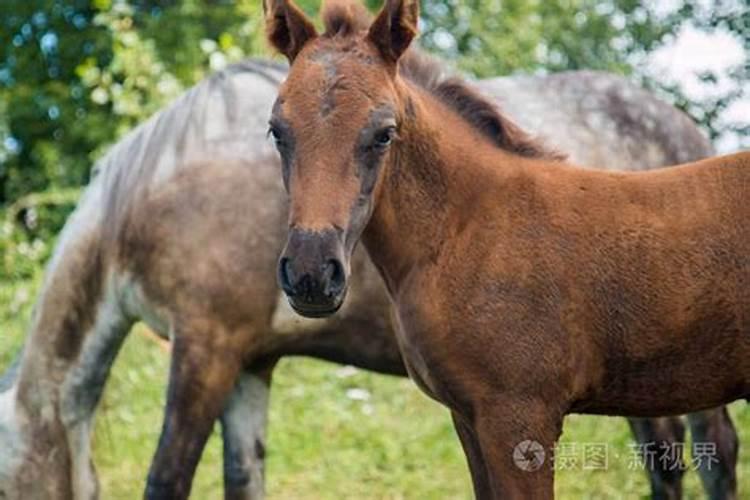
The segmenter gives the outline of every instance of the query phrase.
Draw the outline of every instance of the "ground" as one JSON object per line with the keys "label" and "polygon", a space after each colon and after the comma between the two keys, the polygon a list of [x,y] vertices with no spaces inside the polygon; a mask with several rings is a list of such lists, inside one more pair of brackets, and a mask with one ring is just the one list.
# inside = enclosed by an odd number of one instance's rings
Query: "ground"
{"label": "ground", "polygon": [[[273,387],[268,450],[267,481],[270,499],[394,499],[471,498],[469,476],[447,412],[419,392],[410,381],[307,359],[286,359],[278,365]],[[98,415],[94,441],[96,462],[103,489],[102,498],[122,500],[140,497],[161,424],[169,355],[142,331],[136,331],[127,340],[113,370]],[[623,418],[572,416],[567,419],[563,437],[565,461],[557,475],[556,490],[559,499],[648,499],[648,481],[635,458],[629,430]],[[5,368],[24,337],[38,281],[0,285],[0,370]],[[222,499],[221,454],[218,425],[203,457],[193,488],[193,499]],[[740,493],[750,491],[750,442],[740,448]],[[750,410],[743,401],[731,407],[742,443],[743,430],[750,429]],[[697,474],[688,471],[685,484],[687,498],[703,498]],[[606,451],[606,470],[601,459]]]}

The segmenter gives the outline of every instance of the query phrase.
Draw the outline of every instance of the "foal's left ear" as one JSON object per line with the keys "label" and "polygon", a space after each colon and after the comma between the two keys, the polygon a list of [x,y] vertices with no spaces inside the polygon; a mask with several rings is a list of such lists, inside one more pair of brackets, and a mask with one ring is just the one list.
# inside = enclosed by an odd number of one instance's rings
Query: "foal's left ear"
{"label": "foal's left ear", "polygon": [[291,64],[303,47],[308,41],[317,37],[316,29],[311,21],[292,0],[263,0],[263,6],[265,17],[266,33],[268,40],[274,48],[286,56]]}
{"label": "foal's left ear", "polygon": [[418,33],[419,5],[419,0],[388,0],[369,30],[368,38],[378,49],[385,60],[395,64],[407,49]]}

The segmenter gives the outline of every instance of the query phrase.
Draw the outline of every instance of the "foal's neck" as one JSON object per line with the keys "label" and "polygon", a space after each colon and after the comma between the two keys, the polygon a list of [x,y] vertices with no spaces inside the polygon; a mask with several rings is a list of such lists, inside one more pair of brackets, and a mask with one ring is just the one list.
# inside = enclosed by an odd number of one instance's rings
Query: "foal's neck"
{"label": "foal's neck", "polygon": [[517,179],[527,174],[529,160],[500,149],[448,106],[423,90],[411,87],[408,92],[412,114],[402,125],[397,150],[383,180],[382,193],[363,239],[374,262],[381,270],[391,293],[397,293],[402,283],[423,266],[436,261],[445,247],[480,210],[479,206],[490,197],[500,202],[510,189],[512,179]]}

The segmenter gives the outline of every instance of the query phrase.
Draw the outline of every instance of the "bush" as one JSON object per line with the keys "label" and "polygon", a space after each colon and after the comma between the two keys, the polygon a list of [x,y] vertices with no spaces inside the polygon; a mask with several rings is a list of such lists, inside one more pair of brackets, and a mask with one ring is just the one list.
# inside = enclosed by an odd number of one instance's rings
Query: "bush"
{"label": "bush", "polygon": [[80,189],[66,189],[32,194],[21,198],[0,213],[1,224],[0,229],[0,254],[2,262],[0,269],[0,278],[1,282],[32,279],[39,273],[50,256],[53,249],[56,236],[62,228],[67,218],[74,208],[80,193]]}

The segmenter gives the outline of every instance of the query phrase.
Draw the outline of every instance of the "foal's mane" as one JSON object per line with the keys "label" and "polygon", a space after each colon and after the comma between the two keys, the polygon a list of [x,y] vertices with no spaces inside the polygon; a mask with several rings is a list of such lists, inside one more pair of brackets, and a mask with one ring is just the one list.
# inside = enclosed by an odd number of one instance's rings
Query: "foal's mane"
{"label": "foal's mane", "polygon": [[[443,63],[413,47],[399,61],[399,74],[424,89],[448,106],[472,126],[492,141],[497,147],[525,157],[555,160],[561,160],[565,158],[563,154],[546,148],[540,140],[529,135],[511,120],[502,114],[497,105],[472,88],[464,79],[446,74]],[[323,5],[322,16],[326,30],[323,36],[328,38],[341,37],[348,37],[367,29],[372,21],[372,16],[360,2],[348,0],[329,0]]]}

